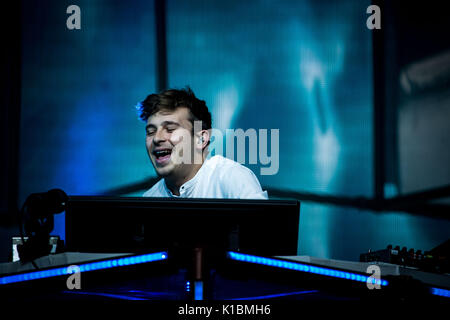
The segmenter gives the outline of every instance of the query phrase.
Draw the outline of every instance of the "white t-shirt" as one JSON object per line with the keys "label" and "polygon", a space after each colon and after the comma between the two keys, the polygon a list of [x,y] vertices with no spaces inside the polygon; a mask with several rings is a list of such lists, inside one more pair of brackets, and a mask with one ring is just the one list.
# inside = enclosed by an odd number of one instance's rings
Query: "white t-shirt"
{"label": "white t-shirt", "polygon": [[144,193],[143,197],[170,197],[193,198],[224,198],[247,199],[268,199],[267,191],[263,191],[257,178],[251,170],[234,161],[219,155],[217,155],[206,160],[193,178],[185,183],[180,188],[180,196],[174,195],[167,187],[164,179],[159,180],[154,186]]}

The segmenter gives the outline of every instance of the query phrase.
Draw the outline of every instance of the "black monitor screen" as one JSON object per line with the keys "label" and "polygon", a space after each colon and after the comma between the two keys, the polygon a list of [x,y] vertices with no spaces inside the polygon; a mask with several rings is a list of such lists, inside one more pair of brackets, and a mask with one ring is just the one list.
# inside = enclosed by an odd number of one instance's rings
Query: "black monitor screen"
{"label": "black monitor screen", "polygon": [[67,204],[66,213],[66,249],[70,251],[89,252],[137,252],[199,246],[264,255],[297,255],[300,203],[295,200],[253,200],[219,199],[140,198],[130,197],[104,197],[70,196]]}

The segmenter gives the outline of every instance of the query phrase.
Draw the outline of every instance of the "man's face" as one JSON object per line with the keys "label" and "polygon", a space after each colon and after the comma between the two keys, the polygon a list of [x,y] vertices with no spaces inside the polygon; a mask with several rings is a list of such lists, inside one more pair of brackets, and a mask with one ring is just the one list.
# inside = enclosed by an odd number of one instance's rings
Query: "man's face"
{"label": "man's face", "polygon": [[158,175],[164,177],[176,174],[183,166],[181,159],[184,153],[192,149],[194,141],[192,131],[193,127],[190,118],[190,112],[188,108],[181,107],[172,112],[168,111],[161,111],[149,117],[147,121],[146,132],[146,146],[148,154]]}

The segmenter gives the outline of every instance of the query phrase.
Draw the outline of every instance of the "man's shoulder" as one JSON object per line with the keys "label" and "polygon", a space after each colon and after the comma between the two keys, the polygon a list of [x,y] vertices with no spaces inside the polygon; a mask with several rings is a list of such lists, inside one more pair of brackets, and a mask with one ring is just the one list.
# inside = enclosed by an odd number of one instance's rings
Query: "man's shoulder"
{"label": "man's shoulder", "polygon": [[215,173],[217,175],[221,178],[221,182],[226,181],[235,181],[236,179],[240,180],[247,177],[256,178],[252,170],[241,164],[240,163],[225,157],[219,155],[215,155],[217,156],[211,157],[209,161],[211,161],[210,165],[212,169]]}
{"label": "man's shoulder", "polygon": [[167,196],[167,193],[164,186],[164,179],[161,179],[156,183],[148,190],[143,194],[143,197],[163,197]]}
{"label": "man's shoulder", "polygon": [[235,161],[220,155],[215,155],[208,160],[210,164],[211,167],[219,169],[235,169],[240,170],[251,171],[251,170],[239,163]]}
{"label": "man's shoulder", "polygon": [[215,161],[211,164],[215,173],[213,174],[215,182],[220,185],[220,189],[221,189],[226,198],[237,198],[260,199],[267,199],[268,197],[267,192],[262,190],[258,179],[252,170],[237,162],[221,156],[215,156],[209,159]]}

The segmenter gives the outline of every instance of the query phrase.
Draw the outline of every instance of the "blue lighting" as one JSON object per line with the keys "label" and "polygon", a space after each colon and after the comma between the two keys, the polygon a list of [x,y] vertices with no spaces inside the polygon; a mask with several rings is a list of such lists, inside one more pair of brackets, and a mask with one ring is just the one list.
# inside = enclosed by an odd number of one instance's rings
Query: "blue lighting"
{"label": "blue lighting", "polygon": [[203,300],[203,282],[201,281],[195,281],[194,286],[194,300]]}
{"label": "blue lighting", "polygon": [[[313,266],[308,266],[308,265],[296,262],[290,262],[276,259],[272,258],[263,258],[246,254],[239,253],[233,252],[228,252],[228,257],[233,260],[253,263],[287,269],[310,273],[323,275],[331,277],[353,280],[354,281],[366,283],[369,278],[366,276],[350,272],[347,272],[329,268]],[[373,279],[372,283],[376,283],[382,286],[387,286],[389,281],[381,279],[379,280]]]}
{"label": "blue lighting", "polygon": [[297,295],[305,294],[316,293],[319,291],[317,290],[310,290],[308,291],[301,291],[284,293],[274,294],[259,296],[252,297],[238,298],[230,299],[233,300],[256,300],[267,299],[283,297]]}
{"label": "blue lighting", "polygon": [[450,298],[450,290],[443,289],[437,288],[432,287],[431,290],[431,294],[448,298]]}
{"label": "blue lighting", "polygon": [[[85,272],[113,268],[118,266],[139,264],[143,263],[163,260],[167,259],[167,252],[157,252],[159,253],[144,254],[139,256],[122,258],[112,259],[104,261],[88,263],[78,265],[79,269],[79,272]],[[60,267],[47,270],[37,271],[8,276],[0,277],[0,285],[2,285],[33,280],[59,276],[74,273],[74,270],[68,272],[68,267]]]}
{"label": "blue lighting", "polygon": [[144,298],[118,294],[105,293],[97,292],[92,292],[74,291],[64,291],[64,293],[76,294],[80,295],[99,296],[101,296],[115,299],[128,300],[148,300]]}

